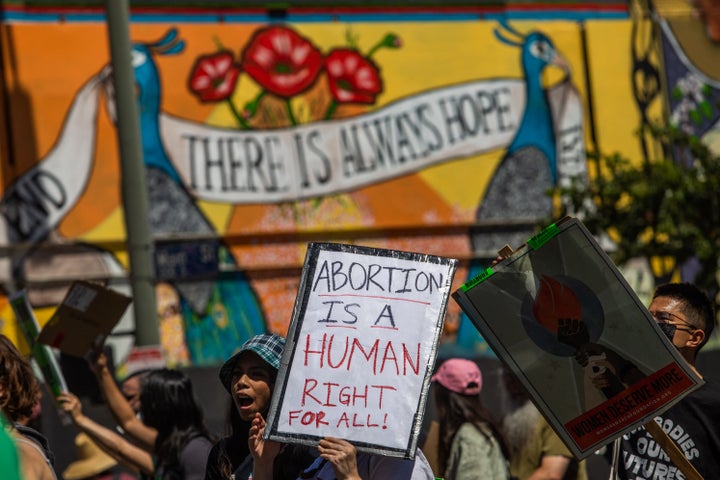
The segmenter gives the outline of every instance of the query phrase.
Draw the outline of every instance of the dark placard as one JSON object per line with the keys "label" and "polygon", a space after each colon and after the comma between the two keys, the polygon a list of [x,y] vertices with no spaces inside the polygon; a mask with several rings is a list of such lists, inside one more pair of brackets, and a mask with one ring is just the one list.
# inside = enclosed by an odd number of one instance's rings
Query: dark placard
{"label": "dark placard", "polygon": [[652,317],[610,259],[579,220],[568,219],[546,229],[508,257],[453,292],[453,296],[494,350],[524,385],[532,399],[573,453],[582,459],[624,433],[645,423],[703,383],[659,329]]}

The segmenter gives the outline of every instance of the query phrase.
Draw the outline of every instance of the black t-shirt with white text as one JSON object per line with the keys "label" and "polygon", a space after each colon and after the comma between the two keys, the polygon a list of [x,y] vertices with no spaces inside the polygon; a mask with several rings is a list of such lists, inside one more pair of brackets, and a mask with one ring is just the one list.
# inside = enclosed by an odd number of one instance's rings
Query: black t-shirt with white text
{"label": "black t-shirt with white text", "polygon": [[[655,420],[678,446],[685,456],[705,479],[720,479],[720,383],[706,378],[705,384],[685,397],[665,412],[655,417]],[[622,436],[622,447],[618,468],[619,477],[624,480],[683,480],[686,476],[674,464],[660,446],[644,428],[640,427]]]}

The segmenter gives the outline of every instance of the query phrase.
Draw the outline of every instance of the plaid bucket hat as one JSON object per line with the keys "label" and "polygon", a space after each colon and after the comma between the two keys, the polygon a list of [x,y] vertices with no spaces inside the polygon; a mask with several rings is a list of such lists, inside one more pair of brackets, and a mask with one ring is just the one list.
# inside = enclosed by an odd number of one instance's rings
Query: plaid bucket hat
{"label": "plaid bucket hat", "polygon": [[279,335],[273,334],[261,334],[253,337],[246,341],[235,354],[234,354],[224,363],[219,372],[219,378],[226,390],[230,393],[233,370],[242,353],[248,351],[255,353],[273,368],[278,371],[280,365],[280,361],[285,343],[285,339]]}

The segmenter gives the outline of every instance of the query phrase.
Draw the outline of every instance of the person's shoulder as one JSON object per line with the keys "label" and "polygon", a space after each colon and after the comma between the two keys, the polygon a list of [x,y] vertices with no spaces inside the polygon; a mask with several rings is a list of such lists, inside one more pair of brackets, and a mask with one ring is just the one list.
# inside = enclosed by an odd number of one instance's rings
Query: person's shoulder
{"label": "person's shoulder", "polygon": [[202,454],[207,455],[212,449],[214,445],[212,441],[208,437],[202,436],[196,436],[187,441],[187,442],[181,451],[181,455],[185,455]]}
{"label": "person's shoulder", "polygon": [[419,447],[416,450],[415,460],[412,473],[412,479],[416,480],[425,480],[423,479],[431,480],[435,478],[435,476],[429,463],[423,452]]}
{"label": "person's shoulder", "polygon": [[18,452],[22,465],[22,469],[29,478],[46,479],[53,478],[52,472],[47,459],[39,449],[35,446],[30,444],[31,440],[25,440],[16,442]]}
{"label": "person's shoulder", "polygon": [[476,441],[481,438],[484,442],[488,437],[492,435],[491,431],[487,425],[483,424],[480,427],[480,429],[470,422],[467,422],[462,424],[456,433],[455,438],[459,441]]}
{"label": "person's shoulder", "polygon": [[720,381],[709,377],[704,377],[704,384],[684,398],[701,401],[704,403],[710,403],[714,405],[720,405]]}
{"label": "person's shoulder", "polygon": [[714,391],[716,390],[720,390],[720,379],[715,377],[705,376],[703,379],[705,383],[704,382],[704,386],[699,389],[706,388],[710,389]]}

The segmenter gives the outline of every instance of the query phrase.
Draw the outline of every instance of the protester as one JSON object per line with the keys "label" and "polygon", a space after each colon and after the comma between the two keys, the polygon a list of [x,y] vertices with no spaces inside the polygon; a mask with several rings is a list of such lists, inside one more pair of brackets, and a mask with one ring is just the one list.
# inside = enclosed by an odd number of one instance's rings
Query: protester
{"label": "protester", "polygon": [[251,471],[247,437],[248,435],[250,423],[241,419],[233,400],[230,398],[227,411],[226,422],[227,435],[214,445],[210,452],[205,477],[206,480],[210,480],[231,479],[233,474],[239,475],[240,474],[237,470],[244,460],[248,459],[248,464],[246,470]]}
{"label": "protester", "polygon": [[[654,419],[673,440],[704,479],[720,479],[720,383],[711,378],[704,378],[704,385],[692,392]],[[715,319],[712,302],[701,290],[689,283],[673,283],[659,286],[656,290],[648,310],[668,338],[694,371],[700,375],[695,365],[698,353],[709,339],[714,329]],[[648,478],[683,478],[681,473],[643,426],[622,437],[618,473],[620,478],[626,480],[638,480]]]}
{"label": "protester", "polygon": [[152,473],[153,478],[176,478],[186,480],[198,480],[204,478],[208,455],[212,445],[209,434],[204,424],[203,414],[194,397],[190,379],[183,373],[176,370],[162,369],[148,373],[141,384],[140,413],[149,428],[155,431],[155,442],[152,448],[156,458],[151,459],[147,453],[110,430],[82,415],[80,401],[73,395],[67,392],[59,397],[62,407],[70,413],[76,425],[86,433],[106,451],[126,465],[145,474]]}
{"label": "protester", "polygon": [[[219,372],[220,381],[231,396],[235,411],[232,416],[232,434],[216,444],[210,453],[205,480],[228,480],[233,475],[236,480],[247,479],[253,468],[253,457],[249,455],[248,436],[251,421],[255,414],[267,414],[285,342],[285,338],[272,334],[259,334],[246,341],[236,353],[224,363]],[[273,479],[295,479],[300,470],[314,460],[315,456],[308,447],[289,445],[283,448],[275,458]]]}
{"label": "protester", "polygon": [[19,424],[21,420],[30,418],[40,398],[40,387],[29,363],[6,336],[0,334],[0,408],[10,423],[8,431],[16,446],[19,455],[22,477],[26,480],[44,480],[57,479],[52,466],[54,457],[48,446],[47,439],[35,429]]}
{"label": "protester", "polygon": [[[129,404],[135,414],[138,414],[140,410],[140,402],[141,384],[143,377],[153,370],[151,369],[142,369],[132,373],[123,379],[120,387],[122,394]],[[106,359],[98,359],[98,360],[106,363]]]}
{"label": "protester", "polygon": [[[221,382],[232,396],[240,417],[244,422],[251,421],[249,436],[244,439],[250,443],[250,454],[235,471],[234,479],[273,480],[282,479],[293,480],[301,478],[326,479],[340,479],[361,478],[367,480],[405,479],[430,480],[434,478],[430,467],[422,452],[418,449],[414,460],[409,460],[357,452],[353,445],[343,439],[327,438],[320,441],[318,448],[319,456],[311,454],[307,447],[262,440],[265,424],[265,416],[269,407],[285,340],[277,335],[263,334],[251,338],[223,366],[220,371]],[[225,479],[232,478],[224,475],[209,465],[206,480]],[[224,455],[232,447],[228,444],[216,448],[225,450]],[[215,452],[210,456],[221,456]]]}
{"label": "protester", "polygon": [[[320,440],[318,447],[319,456],[297,476],[296,480],[302,479],[333,480],[388,480],[431,480],[435,478],[431,468],[421,450],[417,448],[415,457],[411,460],[381,455],[358,452],[354,446],[346,440],[332,437],[327,437]],[[276,455],[288,445],[272,441],[266,441],[262,438],[266,425],[263,415],[258,412],[252,420],[249,439],[251,451],[254,461],[252,480],[269,480],[274,478],[274,470]]]}
{"label": "protester", "polygon": [[522,480],[533,479],[584,480],[588,479],[585,462],[579,462],[533,404],[524,388],[508,370],[503,370],[502,397],[505,413],[502,420],[502,430],[508,446],[510,457],[510,472],[512,477]]}
{"label": "protester", "polygon": [[64,480],[134,480],[135,477],[123,472],[113,472],[112,469],[118,465],[118,462],[112,457],[101,450],[87,435],[80,433],[75,438],[76,455],[77,459],[68,465],[64,471],[62,476]]}
{"label": "protester", "polygon": [[100,390],[120,430],[134,442],[149,452],[153,451],[157,438],[157,431],[146,424],[138,415],[140,406],[139,400],[144,378],[148,373],[155,370],[139,372],[139,374],[128,378],[123,382],[122,390],[118,386],[109,367],[107,358],[102,350],[91,352],[89,359],[90,367],[95,375]]}
{"label": "protester", "polygon": [[440,469],[444,474],[444,480],[498,479],[505,480],[509,478],[508,461],[508,453],[504,439],[497,424],[481,400],[482,374],[477,364],[469,359],[452,358],[443,362],[431,379],[434,385],[434,395],[439,425],[438,457]]}
{"label": "protester", "polygon": [[3,414],[0,414],[0,469],[3,473],[5,480],[20,480],[20,461],[16,445],[8,431],[11,427],[7,422]]}
{"label": "protester", "polygon": [[[155,477],[166,475],[171,478],[198,479],[204,478],[208,455],[213,444],[204,422],[203,413],[194,396],[191,380],[179,370],[161,369],[147,374],[142,383],[140,400],[141,404],[140,412],[144,422],[150,427],[157,430],[157,439],[154,446],[154,450],[157,457]],[[176,473],[174,478],[170,473]]]}
{"label": "protester", "polygon": [[107,453],[133,472],[145,475],[152,475],[154,469],[153,458],[149,452],[135,445],[114,431],[104,426],[84,415],[82,409],[82,404],[77,396],[69,392],[65,392],[58,397],[58,401],[62,409],[69,414],[76,427],[90,438]]}
{"label": "protester", "polygon": [[[140,417],[140,398],[142,379],[154,369],[141,369],[133,372],[123,379],[119,388],[108,365],[108,360],[103,350],[91,352],[89,359],[89,365],[96,378],[100,391],[108,406],[111,413],[117,424],[117,430],[131,441],[142,445],[147,451],[151,451],[156,437],[156,432],[146,426]],[[149,480],[149,476],[140,472],[140,479]],[[123,426],[131,428],[134,434],[128,434]],[[144,442],[135,439],[144,437],[146,441]],[[123,459],[118,459],[121,463]]]}

